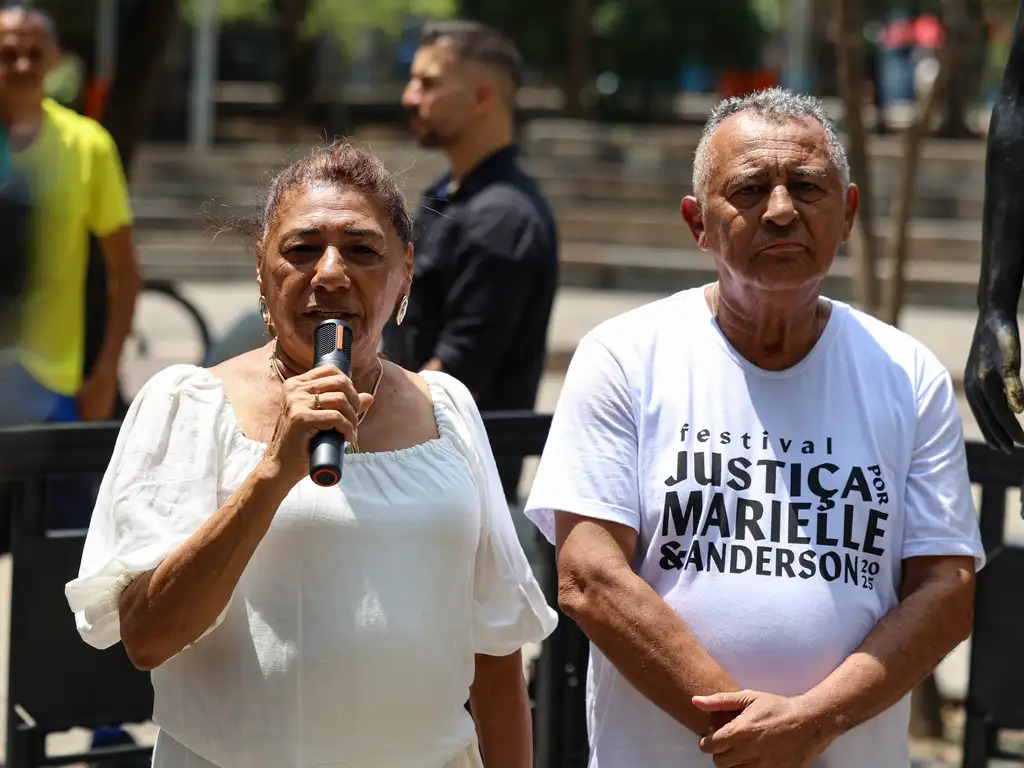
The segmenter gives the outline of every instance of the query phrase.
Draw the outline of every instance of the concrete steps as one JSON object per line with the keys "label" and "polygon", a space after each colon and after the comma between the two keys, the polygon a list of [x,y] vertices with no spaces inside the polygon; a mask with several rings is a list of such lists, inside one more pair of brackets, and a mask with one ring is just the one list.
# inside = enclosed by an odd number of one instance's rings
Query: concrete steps
{"label": "concrete steps", "polygon": [[[712,258],[693,249],[693,239],[678,212],[679,199],[690,191],[691,160],[700,132],[692,127],[643,128],[581,124],[570,121],[535,121],[523,132],[524,161],[551,200],[559,224],[562,243],[562,284],[617,289],[655,290],[690,285],[711,275]],[[252,275],[252,260],[241,241],[223,230],[235,221],[253,214],[275,169],[307,152],[307,147],[258,144],[219,148],[200,156],[179,147],[145,146],[140,151],[133,171],[132,186],[140,254],[145,274],[156,277],[220,281]],[[909,294],[915,300],[973,306],[980,257],[985,148],[982,141],[951,142],[934,140],[925,144],[911,229]],[[441,153],[424,151],[406,140],[379,137],[360,143],[375,152],[396,174],[411,208],[416,206],[422,189],[445,167]],[[891,228],[888,218],[901,164],[902,143],[895,136],[872,140],[871,151],[880,235],[885,237]],[[835,296],[848,296],[849,268],[841,254],[834,270]]]}
{"label": "concrete steps", "polygon": [[[564,203],[554,206],[562,244],[578,242],[600,242],[617,248],[629,264],[629,253],[634,247],[669,248],[692,247],[692,235],[679,214],[677,201],[656,206],[616,205],[606,203],[585,205]],[[135,224],[140,233],[153,233],[168,248],[194,242],[193,236],[199,234],[207,243],[219,232],[254,213],[255,205],[238,197],[197,201],[178,197],[134,199]],[[910,259],[980,264],[981,220],[945,218],[919,218],[910,223]],[[891,222],[884,217],[876,224],[881,238],[887,238],[891,231]]]}
{"label": "concrete steps", "polygon": [[[688,194],[697,135],[682,128],[667,129],[654,141],[641,129],[629,129],[620,137],[613,133],[615,147],[597,146],[584,133],[552,140],[529,139],[543,128],[531,126],[524,141],[523,162],[556,199],[589,199],[596,194],[615,201],[662,202]],[[196,195],[222,196],[242,187],[264,188],[275,170],[302,155],[308,147],[262,144],[218,148],[205,155],[195,155],[181,148],[146,146],[140,150],[133,168],[133,188],[143,196],[172,188],[178,193],[182,184]],[[952,142],[935,140],[924,145],[917,189],[924,199],[978,202],[983,199],[985,148],[983,141]],[[409,193],[415,194],[445,166],[439,152],[425,152],[408,141],[378,140],[357,143],[374,152],[392,170]],[[901,167],[902,147],[897,139],[877,139],[871,144],[872,185],[876,195],[886,199],[895,189]]]}
{"label": "concrete steps", "polygon": [[[674,205],[692,190],[689,166],[673,173],[655,169],[648,172],[628,171],[620,167],[595,165],[585,168],[562,168],[558,162],[543,158],[527,158],[523,164],[535,177],[554,205],[597,202],[626,205]],[[165,172],[152,167],[132,178],[133,195],[142,200],[172,197],[201,200],[226,198],[252,204],[263,194],[275,168],[259,163],[244,167],[234,163],[217,163],[198,171],[180,168]],[[923,168],[917,184],[916,215],[980,219],[984,197],[983,168],[953,168],[946,164],[937,163]],[[415,205],[421,192],[443,168],[438,165],[407,166],[395,175],[410,205]],[[887,210],[895,193],[896,182],[891,161],[886,168],[880,168],[872,180],[879,211]]]}
{"label": "concrete steps", "polygon": [[[561,247],[560,284],[566,287],[627,291],[671,292],[714,279],[714,264],[711,256],[688,245],[689,233],[679,229],[679,241],[687,245],[672,247],[658,247],[611,244],[607,242],[565,241]],[[148,278],[210,282],[225,282],[250,279],[254,274],[255,261],[240,239],[231,234],[213,235],[194,232],[167,239],[161,234],[141,230],[136,241],[143,274]],[[976,262],[926,259],[909,261],[907,268],[907,299],[923,306],[975,307],[979,268]],[[826,292],[842,300],[852,300],[852,264],[841,256],[836,261],[826,282]],[[878,267],[880,276],[888,275],[889,265],[883,261]]]}
{"label": "concrete steps", "polygon": [[[638,245],[669,248],[692,244],[692,235],[677,210],[625,211],[609,206],[597,205],[557,211],[560,237],[565,241],[594,241],[625,246]],[[910,224],[910,259],[975,263],[980,263],[981,223],[961,220],[919,219]],[[878,234],[884,238],[889,237],[893,225],[887,218],[878,222]]]}

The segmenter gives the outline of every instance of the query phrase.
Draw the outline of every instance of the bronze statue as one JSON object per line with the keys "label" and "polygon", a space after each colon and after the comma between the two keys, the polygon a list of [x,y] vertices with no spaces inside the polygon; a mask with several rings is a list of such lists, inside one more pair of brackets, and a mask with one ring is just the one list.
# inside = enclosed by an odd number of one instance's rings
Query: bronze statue
{"label": "bronze statue", "polygon": [[1024,410],[1024,390],[1020,377],[1020,338],[1017,313],[1024,275],[1024,135],[1024,9],[1018,11],[1009,57],[992,113],[987,142],[981,273],[978,296],[979,316],[965,372],[965,389],[968,402],[988,445],[1008,453],[1012,451],[1014,443],[1024,444],[1024,431],[1015,416]]}

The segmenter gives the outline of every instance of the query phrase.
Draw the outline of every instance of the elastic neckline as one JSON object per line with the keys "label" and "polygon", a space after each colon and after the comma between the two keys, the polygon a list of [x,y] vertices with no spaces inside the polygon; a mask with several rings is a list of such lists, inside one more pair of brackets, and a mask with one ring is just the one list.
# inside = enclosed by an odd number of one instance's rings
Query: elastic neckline
{"label": "elastic neckline", "polygon": [[806,356],[791,367],[779,371],[760,368],[741,355],[729,342],[711,311],[705,298],[705,291],[714,283],[708,283],[694,290],[694,300],[698,301],[708,324],[708,329],[718,344],[734,362],[746,372],[765,379],[785,379],[799,375],[815,364],[825,354],[838,336],[841,328],[849,313],[850,307],[842,302],[821,295],[831,306],[831,311],[823,332]]}
{"label": "elastic neckline", "polygon": [[[439,398],[447,398],[447,394],[440,385],[421,376],[426,383],[430,394],[438,437],[403,448],[386,451],[353,453],[345,455],[345,464],[359,464],[395,460],[414,456],[424,451],[436,449],[451,441],[452,432],[444,406],[439,405]],[[232,433],[234,440],[262,454],[268,447],[267,443],[248,437],[245,433],[236,411],[224,391],[223,381],[208,369],[195,367],[217,386],[225,409],[230,419]]]}

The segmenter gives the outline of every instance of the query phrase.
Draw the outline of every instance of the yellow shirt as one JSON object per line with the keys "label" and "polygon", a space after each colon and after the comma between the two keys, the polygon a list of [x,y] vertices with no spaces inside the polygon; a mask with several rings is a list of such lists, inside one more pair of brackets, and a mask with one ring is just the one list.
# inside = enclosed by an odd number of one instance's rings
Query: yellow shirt
{"label": "yellow shirt", "polygon": [[39,133],[30,146],[14,155],[14,161],[28,179],[32,198],[32,250],[29,279],[23,306],[19,345],[22,363],[39,382],[56,393],[75,395],[82,381],[85,343],[85,281],[88,262],[88,233],[104,238],[132,223],[127,187],[120,160],[112,138],[101,125],[49,100],[44,101],[44,119]]}

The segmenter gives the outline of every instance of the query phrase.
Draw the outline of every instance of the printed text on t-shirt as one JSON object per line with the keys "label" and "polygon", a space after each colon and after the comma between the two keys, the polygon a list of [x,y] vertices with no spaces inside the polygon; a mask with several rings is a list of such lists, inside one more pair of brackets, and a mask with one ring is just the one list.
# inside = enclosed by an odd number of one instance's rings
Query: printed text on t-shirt
{"label": "printed text on t-shirt", "polygon": [[889,496],[880,463],[844,466],[835,462],[831,436],[816,441],[777,438],[764,431],[758,435],[692,430],[688,423],[679,432],[686,449],[676,451],[674,473],[665,479],[666,491],[660,527],[662,569],[729,574],[748,573],[771,578],[818,578],[873,590],[885,550]]}

